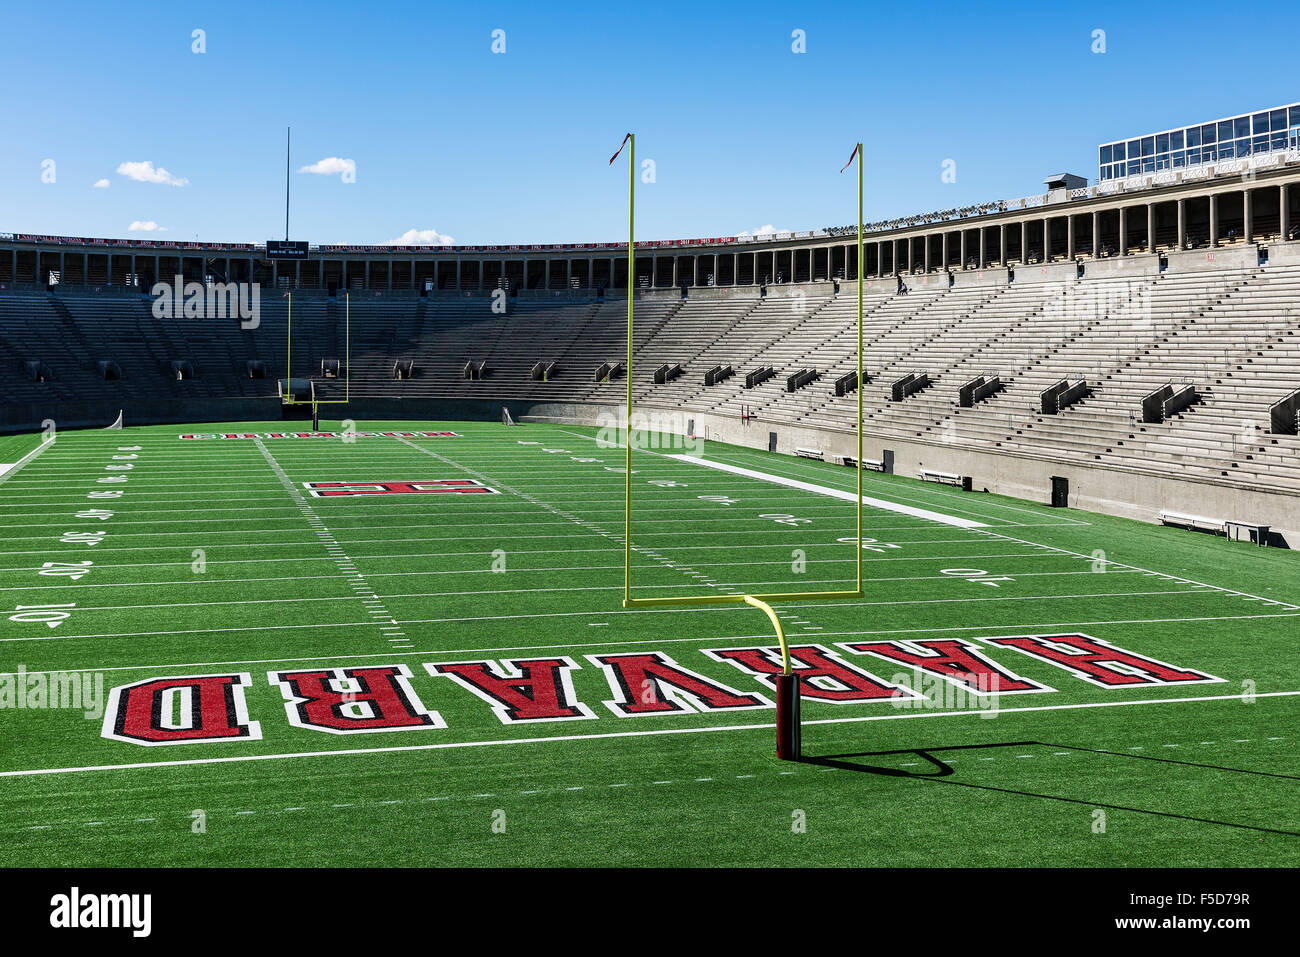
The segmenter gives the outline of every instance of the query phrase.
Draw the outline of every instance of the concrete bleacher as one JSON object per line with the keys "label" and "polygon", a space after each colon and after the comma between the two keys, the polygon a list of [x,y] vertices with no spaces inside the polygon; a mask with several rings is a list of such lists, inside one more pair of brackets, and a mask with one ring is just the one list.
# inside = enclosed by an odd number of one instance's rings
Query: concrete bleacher
{"label": "concrete bleacher", "polygon": [[[904,294],[873,287],[864,297],[862,407],[867,430],[874,435],[1125,467],[1176,466],[1183,474],[1271,489],[1300,490],[1300,438],[1269,432],[1269,406],[1300,387],[1300,265],[1281,264],[1062,281],[918,287]],[[237,320],[158,319],[145,296],[15,286],[0,292],[0,359],[11,374],[0,379],[3,402],[274,397],[276,380],[288,374],[314,377],[321,397],[340,396],[346,379],[353,397],[621,404],[628,384],[621,376],[593,382],[596,367],[626,358],[626,299],[570,297],[513,298],[501,313],[490,296],[395,296],[294,294],[292,370],[284,341],[290,301],[278,289],[265,292],[259,327],[243,330]],[[648,407],[852,432],[860,393],[834,394],[834,383],[857,368],[857,299],[852,284],[729,295],[637,297],[632,384],[635,401]],[[1142,422],[1142,398],[1156,389],[1194,385],[1199,401],[1159,422]],[[1090,392],[1056,414],[1043,414],[1040,393],[1062,380],[1087,382]],[[347,377],[320,379],[321,360],[345,359],[344,308],[352,335]],[[1000,389],[963,408],[959,390],[980,377],[999,380]],[[889,385],[909,373],[924,371],[928,386],[894,401]],[[793,392],[786,389],[788,375],[815,368],[819,377]],[[706,386],[704,374],[716,366],[731,366],[736,374]],[[774,376],[746,389],[745,373],[770,366]],[[654,369],[681,365],[683,374],[656,385]],[[486,363],[483,379],[466,380],[463,369],[470,361]],[[37,381],[26,367],[35,362],[49,369],[49,381]],[[116,362],[121,378],[106,379],[96,365]],[[410,360],[412,377],[395,379],[394,363]],[[537,363],[555,364],[545,381],[531,377]],[[247,377],[250,361],[265,363],[265,379]],[[175,362],[190,362],[194,375],[178,379]]]}

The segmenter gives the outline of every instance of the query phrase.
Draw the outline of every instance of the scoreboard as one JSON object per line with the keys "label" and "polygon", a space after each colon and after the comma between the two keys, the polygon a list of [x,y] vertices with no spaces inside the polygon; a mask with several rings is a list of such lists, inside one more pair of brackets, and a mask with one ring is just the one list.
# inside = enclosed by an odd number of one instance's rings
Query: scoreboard
{"label": "scoreboard", "polygon": [[288,241],[268,240],[266,244],[267,258],[271,260],[306,260],[308,256],[308,241]]}

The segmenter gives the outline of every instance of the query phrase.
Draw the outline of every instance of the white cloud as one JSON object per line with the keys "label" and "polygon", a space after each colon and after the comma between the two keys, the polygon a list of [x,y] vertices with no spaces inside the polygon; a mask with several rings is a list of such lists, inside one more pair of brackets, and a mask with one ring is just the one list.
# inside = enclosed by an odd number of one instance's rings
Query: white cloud
{"label": "white cloud", "polygon": [[130,232],[141,231],[149,232],[158,231],[167,231],[154,221],[137,221],[132,222],[128,228]]}
{"label": "white cloud", "polygon": [[94,188],[101,189],[110,187],[110,180],[106,178],[101,178],[94,183]]}
{"label": "white cloud", "polygon": [[162,184],[177,186],[185,186],[190,183],[188,179],[177,177],[163,167],[155,168],[150,160],[122,162],[117,169],[118,174],[139,182]]}
{"label": "white cloud", "polygon": [[297,172],[302,173],[311,173],[321,175],[341,175],[355,179],[356,164],[354,160],[335,157],[327,157],[313,164],[301,167]]}
{"label": "white cloud", "polygon": [[752,232],[748,231],[742,231],[736,235],[743,237],[746,236],[764,236],[774,234],[783,230],[778,230],[771,224],[767,224]]}
{"label": "white cloud", "polygon": [[393,245],[454,245],[454,238],[439,233],[434,229],[426,229],[422,230],[410,229],[396,239],[391,240],[386,244]]}

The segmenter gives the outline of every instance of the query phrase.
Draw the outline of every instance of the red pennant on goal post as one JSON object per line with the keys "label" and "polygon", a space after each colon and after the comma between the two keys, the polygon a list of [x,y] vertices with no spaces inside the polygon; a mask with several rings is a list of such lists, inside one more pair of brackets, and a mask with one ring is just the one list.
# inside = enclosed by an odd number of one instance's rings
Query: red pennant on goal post
{"label": "red pennant on goal post", "polygon": [[845,165],[842,168],[840,172],[842,173],[852,163],[854,158],[857,154],[859,147],[858,145],[855,145],[854,149]]}
{"label": "red pennant on goal post", "polygon": [[619,148],[611,158],[609,163],[611,166],[614,161],[621,153],[624,147],[630,138],[631,134],[629,133],[625,135],[625,136]]}

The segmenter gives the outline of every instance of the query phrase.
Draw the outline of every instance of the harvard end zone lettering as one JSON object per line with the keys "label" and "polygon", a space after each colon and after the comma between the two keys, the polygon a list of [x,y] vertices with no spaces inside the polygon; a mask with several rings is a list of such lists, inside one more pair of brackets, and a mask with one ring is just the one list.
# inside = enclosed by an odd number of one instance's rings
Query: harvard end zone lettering
{"label": "harvard end zone lettering", "polygon": [[274,439],[315,438],[379,438],[383,437],[398,438],[449,437],[462,437],[461,434],[449,431],[399,431],[365,432],[349,432],[223,433],[190,433],[178,435],[181,440]]}
{"label": "harvard end zone lettering", "polygon": [[[847,663],[833,650],[818,645],[794,646],[789,649],[793,671],[801,677],[801,695],[802,699],[842,704],[884,699],[891,700],[922,697],[910,689],[887,683],[868,672]],[[767,687],[775,689],[774,676],[783,672],[779,649],[770,647],[753,647],[711,650],[703,652],[718,661],[728,662],[745,673],[754,676]]]}
{"label": "harvard end zone lettering", "polygon": [[427,494],[434,493],[501,494],[497,491],[473,479],[443,479],[445,480],[358,482],[307,482],[303,485],[312,496],[321,497],[392,494]]}
{"label": "harvard end zone lettering", "polygon": [[986,657],[976,644],[960,639],[941,639],[937,640],[891,641],[842,643],[841,647],[855,653],[871,655],[934,675],[959,686],[982,693],[991,691],[999,694],[1039,692],[1049,692],[1055,689],[1019,676]]}
{"label": "harvard end zone lettering", "polygon": [[615,699],[603,702],[616,716],[627,717],[678,712],[741,710],[775,707],[772,701],[759,694],[745,694],[680,666],[668,655],[658,652],[588,655],[588,659],[604,670]]}
{"label": "harvard end zone lettering", "polygon": [[[250,720],[244,692],[252,683],[247,673],[157,677],[111,689],[102,726],[102,737],[146,746],[262,739],[260,723]],[[380,665],[268,672],[269,684],[280,689],[289,725],[336,734],[448,728],[439,712],[426,707],[413,689],[410,665]],[[429,677],[444,678],[489,706],[502,724],[590,720],[598,714],[578,698],[572,676],[582,668],[573,657],[550,656],[537,658],[436,661],[423,665]],[[600,670],[611,697],[602,704],[617,717],[672,716],[774,708],[766,695],[739,690],[684,666],[662,651],[585,655]],[[1224,682],[1221,678],[1154,659],[1083,634],[980,637],[984,645],[1011,649],[1105,689]],[[985,695],[1054,691],[1049,686],[1021,676],[989,658],[985,648],[970,639],[921,639],[838,643],[843,651],[910,667]],[[813,644],[790,647],[793,671],[801,676],[801,695],[806,702],[873,705],[926,697],[906,685],[889,682],[850,662],[834,648]],[[727,663],[768,690],[782,669],[779,648],[755,645],[702,651],[710,661]]]}
{"label": "harvard end zone lettering", "polygon": [[1225,680],[1201,672],[1180,668],[1112,645],[1102,640],[1081,634],[1058,634],[982,638],[988,643],[1014,649],[1033,658],[1049,662],[1096,686],[1106,688],[1199,683],[1219,683]]}
{"label": "harvard end zone lettering", "polygon": [[504,660],[499,663],[491,660],[426,664],[425,669],[433,676],[445,676],[489,704],[500,721],[506,724],[593,719],[597,717],[586,705],[577,700],[572,684],[572,672],[581,667],[569,657],[559,656],[554,658]]}
{"label": "harvard end zone lettering", "polygon": [[115,688],[110,693],[102,727],[102,737],[138,744],[153,746],[215,741],[256,740],[261,738],[260,723],[249,720],[244,691],[251,683],[250,674],[244,673],[155,678]]}
{"label": "harvard end zone lettering", "polygon": [[426,709],[410,686],[411,671],[407,665],[385,666],[268,673],[270,682],[280,686],[286,700],[286,711],[290,725],[336,734],[383,732],[421,728],[445,728],[446,724],[437,712]]}

